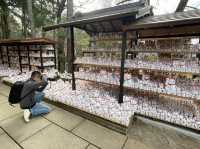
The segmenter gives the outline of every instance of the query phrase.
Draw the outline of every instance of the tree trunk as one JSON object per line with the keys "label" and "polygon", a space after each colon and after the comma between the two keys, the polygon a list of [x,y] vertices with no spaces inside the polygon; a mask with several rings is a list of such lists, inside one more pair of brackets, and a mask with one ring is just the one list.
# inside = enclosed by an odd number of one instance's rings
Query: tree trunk
{"label": "tree trunk", "polygon": [[187,6],[188,0],[180,0],[180,1],[175,12],[180,12],[184,11],[185,7]]}
{"label": "tree trunk", "polygon": [[[70,34],[70,28],[66,28],[67,40],[67,65],[68,63],[67,67],[67,71],[70,73],[72,72],[72,68],[73,62],[71,58],[72,56],[71,49],[70,51],[71,46],[70,48],[71,44],[69,43],[71,43]],[[67,20],[71,19],[69,18],[73,16],[73,0],[68,0],[67,5]]]}
{"label": "tree trunk", "polygon": [[0,18],[1,22],[2,37],[3,38],[8,39],[10,36],[9,21],[8,22],[9,18],[9,11],[7,3],[1,1],[1,6],[0,4],[1,10],[1,15],[0,13],[1,20]]}
{"label": "tree trunk", "polygon": [[[63,29],[64,28],[60,28],[59,30],[58,28],[57,37],[57,44],[58,42],[57,46],[58,64],[58,69],[60,72],[64,72],[65,70],[65,66],[66,60],[64,51],[65,35]],[[56,15],[57,17],[57,23],[58,25],[61,21],[62,13],[64,9],[65,5],[66,7],[66,1],[68,0],[61,0],[58,4],[57,6],[58,10]]]}
{"label": "tree trunk", "polygon": [[27,27],[28,27],[27,23],[26,14],[26,10],[25,5],[22,5],[22,20],[21,18],[22,26],[22,34],[25,39],[27,36]]}
{"label": "tree trunk", "polygon": [[29,18],[28,16],[31,30],[31,37],[35,37],[35,31],[34,20],[32,6],[32,0],[27,0],[27,6],[28,14]]}

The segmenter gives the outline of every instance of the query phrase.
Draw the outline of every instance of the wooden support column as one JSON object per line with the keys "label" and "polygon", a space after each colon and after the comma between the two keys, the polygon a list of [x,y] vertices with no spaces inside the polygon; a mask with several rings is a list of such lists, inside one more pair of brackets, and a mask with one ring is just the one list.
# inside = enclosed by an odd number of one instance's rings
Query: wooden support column
{"label": "wooden support column", "polygon": [[70,50],[71,54],[70,63],[72,63],[71,67],[73,68],[71,68],[72,72],[72,90],[76,90],[75,77],[74,70],[75,72],[74,65],[75,56],[74,41],[74,30],[73,26],[70,26]]}
{"label": "wooden support column", "polygon": [[30,49],[29,45],[26,46],[28,55],[28,61],[29,71],[31,71],[31,67],[30,58]]}
{"label": "wooden support column", "polygon": [[54,49],[54,60],[55,66],[54,67],[56,70],[57,66],[56,68],[57,64],[56,66],[57,61],[56,58],[57,58],[56,51],[55,44],[52,45]]}
{"label": "wooden support column", "polygon": [[42,52],[43,53],[42,45],[40,45],[40,57],[41,65],[41,69],[42,73],[44,69],[43,58]]}
{"label": "wooden support column", "polygon": [[120,74],[120,83],[119,94],[119,98],[118,102],[119,104],[123,103],[124,85],[123,87],[124,83],[124,72],[125,60],[125,56],[127,45],[127,32],[123,32],[122,41],[121,57],[121,61]]}
{"label": "wooden support column", "polygon": [[0,50],[2,62],[3,65],[4,63],[3,54],[3,50],[1,45],[0,47]]}
{"label": "wooden support column", "polygon": [[8,66],[11,67],[10,58],[8,48],[8,46],[6,46],[6,50],[8,63]]}
{"label": "wooden support column", "polygon": [[18,52],[19,62],[20,71],[22,72],[22,68],[21,57],[20,47],[21,46],[17,45]]}

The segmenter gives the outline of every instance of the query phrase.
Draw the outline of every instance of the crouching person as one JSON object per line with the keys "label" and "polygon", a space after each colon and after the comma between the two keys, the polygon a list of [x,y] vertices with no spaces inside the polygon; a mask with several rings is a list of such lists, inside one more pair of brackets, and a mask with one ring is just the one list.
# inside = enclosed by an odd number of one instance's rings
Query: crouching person
{"label": "crouching person", "polygon": [[42,92],[48,84],[47,79],[44,75],[43,77],[42,75],[39,71],[35,71],[31,74],[31,78],[27,80],[24,84],[21,95],[23,98],[20,102],[20,106],[23,110],[24,108],[24,118],[25,122],[29,122],[30,120],[31,115],[32,117],[40,115],[49,113],[51,109],[46,105],[44,103],[40,103],[43,101],[44,97],[44,93]]}

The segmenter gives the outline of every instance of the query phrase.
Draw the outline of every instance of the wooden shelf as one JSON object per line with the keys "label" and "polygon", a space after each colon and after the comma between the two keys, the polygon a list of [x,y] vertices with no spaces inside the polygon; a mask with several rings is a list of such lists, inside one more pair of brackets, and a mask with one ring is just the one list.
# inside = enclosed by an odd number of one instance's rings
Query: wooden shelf
{"label": "wooden shelf", "polygon": [[[18,51],[18,50],[14,50],[10,49],[7,51]],[[28,51],[26,50],[19,50],[21,51]]]}
{"label": "wooden shelf", "polygon": [[89,51],[82,51],[82,53],[102,53],[100,52],[105,53],[118,53],[122,51],[116,50],[117,51],[112,50],[114,51],[110,50],[111,51],[107,50],[93,50]]}
{"label": "wooden shelf", "polygon": [[120,68],[120,66],[114,66],[108,65],[94,64],[78,63],[73,63],[76,65],[88,66],[99,67],[113,68]]}
{"label": "wooden shelf", "polygon": [[17,55],[7,55],[10,57],[20,57]]}
{"label": "wooden shelf", "polygon": [[42,67],[54,67],[56,65],[51,65],[45,66],[45,65]]}
{"label": "wooden shelf", "polygon": [[[193,54],[200,53],[200,51],[195,51],[197,52],[193,51],[170,51],[154,50],[128,50],[130,51],[126,51],[126,53],[167,53],[176,54],[180,53],[185,54]],[[107,50],[100,50],[96,49],[98,50],[87,50],[89,51],[85,50],[80,52],[85,53],[118,53],[122,51],[120,50],[112,50],[114,51],[110,50],[111,51]]]}
{"label": "wooden shelf", "polygon": [[[183,74],[188,74],[199,75],[200,73],[187,72],[177,71],[170,71],[166,70],[154,69],[143,68],[139,68],[127,67],[125,65],[125,69],[136,70],[146,70],[160,72],[176,73]],[[73,63],[76,65],[88,66],[99,67],[114,68],[120,68],[120,66],[114,66],[108,65],[94,64],[89,64],[77,63]]]}
{"label": "wooden shelf", "polygon": [[195,98],[189,97],[187,97],[175,95],[166,93],[161,93],[153,91],[147,90],[136,88],[135,88],[124,86],[124,88],[131,89],[131,90],[135,90],[147,92],[157,94],[164,96],[168,96],[171,97],[184,99],[189,100],[200,100]]}
{"label": "wooden shelf", "polygon": [[[47,66],[43,65],[43,67],[52,67],[56,65],[49,65]],[[31,66],[40,67],[42,66],[40,65],[36,65],[30,64]]]}
{"label": "wooden shelf", "polygon": [[105,85],[114,86],[118,87],[120,85],[108,83],[107,82],[103,82],[92,80],[80,78],[76,78],[76,79],[84,81],[88,81],[94,83],[104,84]]}
{"label": "wooden shelf", "polygon": [[[179,98],[187,100],[200,100],[195,98],[189,97],[187,97],[175,95],[167,93],[161,93],[153,91],[141,89],[140,88],[136,88],[124,86],[124,88],[134,90],[140,91],[147,92],[154,94],[158,94],[159,95],[173,97],[175,98]],[[112,86],[118,87],[121,85],[117,84],[112,84],[110,83],[97,81],[88,79],[80,78],[76,78],[76,79],[84,81],[88,81],[94,83],[107,85]]]}
{"label": "wooden shelf", "polygon": [[[120,38],[105,38],[99,39],[101,38],[90,40],[90,42],[106,41],[122,41],[122,37]],[[127,40],[133,40],[133,38],[129,38],[131,37],[127,38]]]}
{"label": "wooden shelf", "polygon": [[[52,52],[56,50],[44,49],[42,49],[42,51],[52,51]],[[31,50],[31,49],[28,51],[33,51],[37,52],[41,50]]]}
{"label": "wooden shelf", "polygon": [[[50,56],[46,57],[47,56],[41,58],[55,58],[55,56]],[[30,56],[28,57],[36,58],[40,58],[40,56]]]}
{"label": "wooden shelf", "polygon": [[174,53],[173,54],[179,53],[188,54],[196,53],[200,53],[200,51],[195,51],[197,52],[193,51],[178,51],[170,50],[172,51],[168,50],[170,51],[165,50],[167,51],[163,50],[129,50],[131,51],[125,51],[128,52],[132,53],[130,52],[135,53],[172,53],[170,54]]}

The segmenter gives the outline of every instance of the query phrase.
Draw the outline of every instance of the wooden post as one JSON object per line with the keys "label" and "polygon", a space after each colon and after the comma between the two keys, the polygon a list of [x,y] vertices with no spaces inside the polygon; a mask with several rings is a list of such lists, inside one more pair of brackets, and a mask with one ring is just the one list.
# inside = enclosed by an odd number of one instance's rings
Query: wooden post
{"label": "wooden post", "polygon": [[9,51],[8,50],[8,46],[6,46],[7,58],[8,62],[8,66],[11,67],[10,60]]}
{"label": "wooden post", "polygon": [[[71,52],[71,41],[72,43],[71,34],[72,34],[71,31],[71,27],[67,28],[66,27],[67,41],[67,71],[68,73],[72,73],[73,70],[72,69],[73,66],[71,65],[73,65],[71,59],[73,54]],[[73,5],[73,0],[67,0],[67,17],[68,21],[73,15],[73,11],[74,12],[73,10],[74,6],[73,8],[74,3]]]}
{"label": "wooden post", "polygon": [[22,68],[21,57],[21,53],[20,55],[21,51],[20,53],[20,47],[21,46],[17,45],[18,52],[19,62],[20,71],[22,72]]}
{"label": "wooden post", "polygon": [[31,67],[30,58],[30,49],[29,45],[25,48],[27,48],[28,57],[28,61],[29,71],[31,71]]}
{"label": "wooden post", "polygon": [[123,103],[123,99],[124,89],[123,85],[124,83],[124,70],[125,56],[127,43],[126,45],[127,37],[127,32],[123,32],[122,41],[121,57],[121,61],[120,74],[120,83],[119,94],[119,98],[118,102],[119,104]]}
{"label": "wooden post", "polygon": [[54,67],[56,70],[57,66],[56,68],[57,64],[56,66],[57,61],[56,58],[57,54],[56,56],[56,51],[55,44],[53,44],[54,52],[54,60],[55,66]]}
{"label": "wooden post", "polygon": [[70,26],[70,50],[71,54],[70,63],[72,63],[72,67],[71,65],[72,69],[71,67],[72,73],[72,90],[76,90],[75,78],[74,71],[74,63],[75,57],[74,42],[74,31],[73,26]]}
{"label": "wooden post", "polygon": [[3,51],[2,46],[0,46],[0,50],[1,54],[2,64],[4,64],[3,55]]}
{"label": "wooden post", "polygon": [[40,45],[40,55],[41,67],[41,68],[42,73],[44,69],[43,60],[42,49],[42,45]]}

